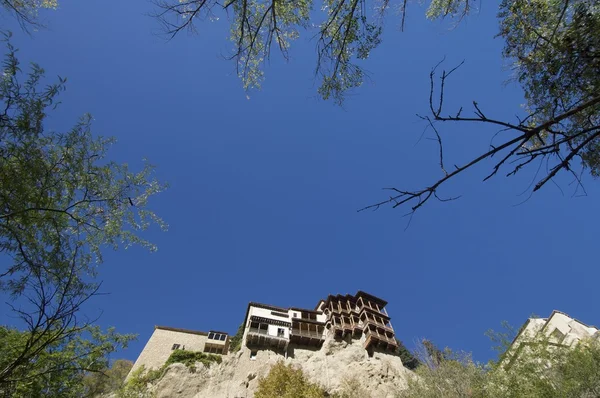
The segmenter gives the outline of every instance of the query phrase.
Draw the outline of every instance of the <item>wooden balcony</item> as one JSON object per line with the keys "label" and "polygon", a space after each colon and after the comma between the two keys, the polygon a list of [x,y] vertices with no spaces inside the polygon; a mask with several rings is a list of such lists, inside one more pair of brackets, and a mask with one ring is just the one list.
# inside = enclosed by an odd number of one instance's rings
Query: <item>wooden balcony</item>
{"label": "wooden balcony", "polygon": [[322,332],[312,331],[302,330],[296,329],[292,329],[291,336],[296,336],[314,339],[318,339],[323,340],[324,336]]}
{"label": "wooden balcony", "polygon": [[364,326],[363,322],[355,323],[346,323],[334,324],[330,321],[328,321],[329,329],[336,337],[343,338],[344,336],[351,335],[354,337],[359,337],[362,335]]}
{"label": "wooden balcony", "polygon": [[390,318],[385,309],[381,310],[379,310],[372,308],[368,306],[361,306],[359,312],[360,315],[364,312],[370,313],[376,315],[383,316],[381,317],[386,318],[389,320]]}
{"label": "wooden balcony", "polygon": [[269,334],[267,330],[254,328],[250,328],[247,335],[246,340],[246,346],[263,346],[277,348],[285,348],[289,342],[289,339],[283,336],[277,336]]}
{"label": "wooden balcony", "polygon": [[302,330],[293,328],[290,335],[290,342],[300,345],[313,346],[320,347],[324,341],[324,333],[312,330]]}
{"label": "wooden balcony", "polygon": [[371,319],[366,319],[368,320],[363,321],[363,324],[368,325],[372,325],[380,329],[394,333],[393,328],[390,326],[388,326],[379,322],[377,322]]}
{"label": "wooden balcony", "polygon": [[364,344],[364,348],[368,349],[372,347],[382,348],[391,351],[395,350],[397,347],[397,343],[395,339],[387,336],[384,334],[379,334],[370,330],[366,330],[366,339]]}

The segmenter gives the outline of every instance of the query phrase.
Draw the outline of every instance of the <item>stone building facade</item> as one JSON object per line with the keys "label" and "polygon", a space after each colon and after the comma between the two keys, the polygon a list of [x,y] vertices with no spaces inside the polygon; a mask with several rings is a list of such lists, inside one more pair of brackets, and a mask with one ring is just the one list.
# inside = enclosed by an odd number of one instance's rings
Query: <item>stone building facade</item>
{"label": "stone building facade", "polygon": [[155,326],[155,330],[142,351],[131,370],[130,374],[143,365],[147,369],[156,369],[161,367],[167,360],[173,351],[178,349],[182,350],[197,351],[218,354],[228,354],[229,337],[227,333],[214,331],[206,332],[183,329],[161,326]]}

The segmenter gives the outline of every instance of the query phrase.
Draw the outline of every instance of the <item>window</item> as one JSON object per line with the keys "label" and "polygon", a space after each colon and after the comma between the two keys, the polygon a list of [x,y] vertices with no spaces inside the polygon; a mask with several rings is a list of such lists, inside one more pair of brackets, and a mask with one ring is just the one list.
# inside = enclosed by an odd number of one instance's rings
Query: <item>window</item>
{"label": "window", "polygon": [[173,344],[172,346],[172,350],[176,350],[180,348],[180,344]]}
{"label": "window", "polygon": [[551,334],[551,337],[556,340],[557,343],[562,343],[566,336],[566,335],[561,332],[558,328],[555,328]]}
{"label": "window", "polygon": [[288,313],[277,312],[275,311],[271,311],[271,314],[275,316],[287,318],[289,317]]}
{"label": "window", "polygon": [[285,332],[283,328],[278,328],[277,333],[277,337],[284,337],[284,334]]}
{"label": "window", "polygon": [[209,346],[204,348],[204,352],[208,353],[217,354],[223,354],[223,348]]}
{"label": "window", "polygon": [[294,312],[293,315],[294,318],[297,318],[298,317],[298,313]]}
{"label": "window", "polygon": [[256,360],[257,352],[258,351],[251,351],[250,354],[250,359],[252,360]]}
{"label": "window", "polygon": [[227,335],[225,334],[218,333],[214,332],[210,332],[208,336],[208,339],[215,340],[221,340],[221,341],[225,340]]}

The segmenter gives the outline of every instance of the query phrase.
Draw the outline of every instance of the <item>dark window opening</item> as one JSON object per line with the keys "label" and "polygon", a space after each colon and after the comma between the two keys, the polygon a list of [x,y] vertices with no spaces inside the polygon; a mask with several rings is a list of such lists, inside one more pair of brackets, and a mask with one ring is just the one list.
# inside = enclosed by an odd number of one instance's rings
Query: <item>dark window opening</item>
{"label": "dark window opening", "polygon": [[173,344],[172,346],[172,350],[176,350],[180,348],[180,344]]}

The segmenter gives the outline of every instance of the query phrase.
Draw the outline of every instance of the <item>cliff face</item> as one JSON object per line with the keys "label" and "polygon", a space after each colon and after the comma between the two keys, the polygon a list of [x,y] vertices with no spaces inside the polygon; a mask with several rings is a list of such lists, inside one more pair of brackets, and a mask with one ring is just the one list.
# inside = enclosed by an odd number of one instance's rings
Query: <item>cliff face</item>
{"label": "cliff face", "polygon": [[291,364],[302,369],[310,381],[318,383],[329,392],[353,391],[352,396],[364,398],[391,398],[400,390],[406,387],[406,380],[414,374],[404,368],[399,357],[385,353],[375,352],[371,358],[358,341],[335,341],[329,337],[320,349],[312,350],[290,346],[287,358],[270,350],[259,350],[254,359],[250,358],[251,351],[245,347],[237,353],[226,356],[221,364],[213,364],[208,368],[198,364],[196,372],[192,373],[184,364],[174,364],[169,367],[162,379],[150,388],[157,398],[177,397],[186,398],[235,398],[239,397],[252,398],[257,387],[259,378],[267,375],[272,365],[282,360],[287,364]]}

